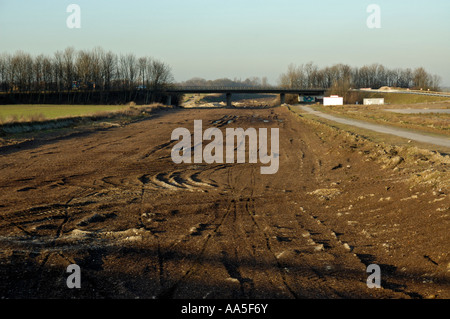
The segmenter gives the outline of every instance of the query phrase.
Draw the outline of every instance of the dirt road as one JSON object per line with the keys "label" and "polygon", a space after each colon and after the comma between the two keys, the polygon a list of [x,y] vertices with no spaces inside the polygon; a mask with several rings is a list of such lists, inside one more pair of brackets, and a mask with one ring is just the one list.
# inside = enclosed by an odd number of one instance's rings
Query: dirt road
{"label": "dirt road", "polygon": [[[302,119],[284,107],[269,109],[199,109],[162,111],[148,120],[64,139],[0,151],[0,296],[10,298],[303,298],[449,298],[450,261],[449,250],[449,199],[446,191],[426,186],[411,187],[403,170],[387,168],[367,156],[370,150],[342,134],[336,134]],[[174,164],[170,154],[175,142],[171,140],[171,131],[182,126],[193,132],[194,120],[202,119],[204,127],[262,128],[280,127],[280,160],[278,174],[260,175],[261,164]],[[66,267],[75,263],[81,267],[81,289],[68,289]],[[368,289],[366,267],[377,263],[381,268],[381,289]]]}

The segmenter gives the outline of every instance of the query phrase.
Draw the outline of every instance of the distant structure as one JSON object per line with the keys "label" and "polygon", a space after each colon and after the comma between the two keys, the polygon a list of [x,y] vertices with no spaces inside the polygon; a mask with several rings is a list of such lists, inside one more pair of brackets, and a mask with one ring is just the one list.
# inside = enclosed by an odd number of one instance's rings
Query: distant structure
{"label": "distant structure", "polygon": [[[170,96],[170,94],[202,94],[200,93],[208,94],[217,93],[226,95],[226,101],[227,107],[232,107],[232,94],[280,94],[280,105],[285,104],[286,96],[288,94],[295,94],[300,96],[317,97],[323,96],[327,89],[319,88],[310,88],[306,89],[298,88],[257,87],[220,87],[208,86],[204,87],[192,86],[181,86],[177,87],[173,87],[165,89],[164,92]],[[168,97],[167,104],[171,104],[171,99]]]}
{"label": "distant structure", "polygon": [[322,95],[311,96],[305,95],[299,95],[298,100],[301,103],[315,103],[320,102],[323,100],[324,96]]}
{"label": "distant structure", "polygon": [[364,105],[384,105],[385,103],[384,98],[365,98],[364,101]]}
{"label": "distant structure", "polygon": [[343,97],[339,97],[338,95],[332,95],[329,97],[324,97],[323,100],[323,105],[326,106],[330,106],[343,105]]}

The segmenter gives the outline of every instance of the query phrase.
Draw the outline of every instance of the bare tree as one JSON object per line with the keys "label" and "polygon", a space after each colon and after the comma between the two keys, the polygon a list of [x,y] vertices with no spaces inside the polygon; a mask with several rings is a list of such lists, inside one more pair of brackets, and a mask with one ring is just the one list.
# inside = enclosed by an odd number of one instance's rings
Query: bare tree
{"label": "bare tree", "polygon": [[102,76],[104,80],[104,87],[106,90],[110,90],[112,86],[112,82],[115,76],[116,76],[117,60],[117,56],[113,53],[110,50],[102,55],[102,59],[101,63],[102,67]]}
{"label": "bare tree", "polygon": [[43,71],[42,71],[44,56],[45,55],[41,54],[34,58],[33,65],[33,69],[32,74],[33,78],[32,83],[32,89],[35,90],[42,90],[44,86],[43,79]]}
{"label": "bare tree", "polygon": [[119,61],[119,63],[121,79],[123,82],[123,88],[129,90],[134,86],[137,74],[138,74],[138,69],[137,62],[136,58],[134,54],[128,54],[126,55],[121,55]]}
{"label": "bare tree", "polygon": [[442,79],[441,77],[437,75],[433,75],[431,79],[430,89],[433,91],[439,91],[441,90],[440,86],[441,86]]}
{"label": "bare tree", "polygon": [[261,82],[261,86],[264,87],[269,87],[269,84],[268,79],[265,75],[263,78],[262,76]]}
{"label": "bare tree", "polygon": [[63,88],[63,81],[64,69],[63,54],[61,51],[57,51],[56,53],[55,51],[54,57],[53,70],[54,82],[58,91],[61,91]]}
{"label": "bare tree", "polygon": [[154,91],[158,91],[163,89],[174,82],[174,78],[170,66],[160,61],[156,60],[151,60],[151,70],[148,76],[149,80],[149,88]]}
{"label": "bare tree", "polygon": [[31,85],[33,78],[33,60],[30,55],[22,51],[17,51],[12,57],[10,62],[11,64],[11,77],[12,85],[15,90],[22,91],[27,91],[31,89]]}
{"label": "bare tree", "polygon": [[53,63],[50,57],[46,56],[44,56],[42,62],[42,76],[44,84],[44,90],[48,91],[54,89],[54,86],[52,82],[53,74]]}
{"label": "bare tree", "polygon": [[147,57],[140,57],[138,60],[138,74],[139,81],[143,89],[146,85],[148,80],[148,76],[147,74],[151,72],[150,68],[151,62]]}
{"label": "bare tree", "polygon": [[63,85],[66,90],[70,90],[72,88],[72,84],[76,77],[75,68],[75,50],[73,47],[69,47],[64,50],[62,58],[63,58],[62,63],[63,61]]}
{"label": "bare tree", "polygon": [[11,60],[10,55],[6,53],[2,53],[0,56],[0,90],[4,91],[8,91],[9,87],[10,78],[9,78],[10,58]]}
{"label": "bare tree", "polygon": [[427,73],[423,67],[418,67],[420,68],[415,69],[413,73],[413,85],[415,89],[418,89],[422,90],[428,89],[431,87],[430,82],[431,82],[431,78],[429,74]]}
{"label": "bare tree", "polygon": [[91,77],[92,81],[90,89],[95,89],[102,88],[103,84],[102,69],[102,65],[101,63],[103,58],[102,57],[104,53],[103,49],[100,47],[95,47],[90,54],[91,58]]}
{"label": "bare tree", "polygon": [[312,87],[316,86],[317,80],[317,74],[319,69],[317,65],[316,66],[313,62],[309,62],[303,67],[305,75],[305,80],[303,85],[308,88],[312,88]]}
{"label": "bare tree", "polygon": [[78,52],[76,62],[76,66],[77,80],[80,81],[80,86],[82,89],[86,89],[91,81],[91,64],[92,66],[91,56],[89,52],[82,50]]}
{"label": "bare tree", "polygon": [[305,83],[303,67],[301,66],[299,67],[293,64],[289,64],[287,72],[282,74],[279,81],[281,86],[283,87],[290,88],[299,88],[304,87],[304,83]]}

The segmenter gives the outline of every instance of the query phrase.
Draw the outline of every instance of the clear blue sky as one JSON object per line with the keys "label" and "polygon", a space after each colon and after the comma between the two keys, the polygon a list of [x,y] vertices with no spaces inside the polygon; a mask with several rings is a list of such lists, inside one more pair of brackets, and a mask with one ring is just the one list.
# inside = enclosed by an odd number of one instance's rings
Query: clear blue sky
{"label": "clear blue sky", "polygon": [[[134,52],[137,56],[147,55],[160,59],[171,65],[177,82],[196,76],[212,79],[223,77],[244,79],[253,76],[267,76],[272,84],[276,84],[279,75],[286,70],[289,63],[301,64],[312,61],[321,66],[343,63],[358,66],[377,62],[389,67],[425,67],[429,72],[442,76],[444,85],[450,86],[450,0],[347,0],[343,1],[333,0],[306,1],[300,0],[65,0],[0,0],[0,52],[21,50],[34,54],[45,53],[52,54],[69,46],[79,49],[90,49],[96,46],[118,53]],[[66,27],[67,7],[71,3],[81,6],[81,29],[70,29]],[[367,6],[373,3],[381,6],[381,29],[369,29],[365,23],[369,15],[366,11]]]}

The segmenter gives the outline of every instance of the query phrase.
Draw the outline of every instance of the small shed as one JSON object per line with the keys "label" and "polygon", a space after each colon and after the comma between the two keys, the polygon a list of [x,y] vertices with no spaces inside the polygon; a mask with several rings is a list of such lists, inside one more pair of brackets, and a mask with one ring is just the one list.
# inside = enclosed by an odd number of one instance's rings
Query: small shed
{"label": "small shed", "polygon": [[343,97],[339,97],[338,95],[332,95],[329,97],[324,97],[323,101],[323,105],[326,106],[343,105]]}

